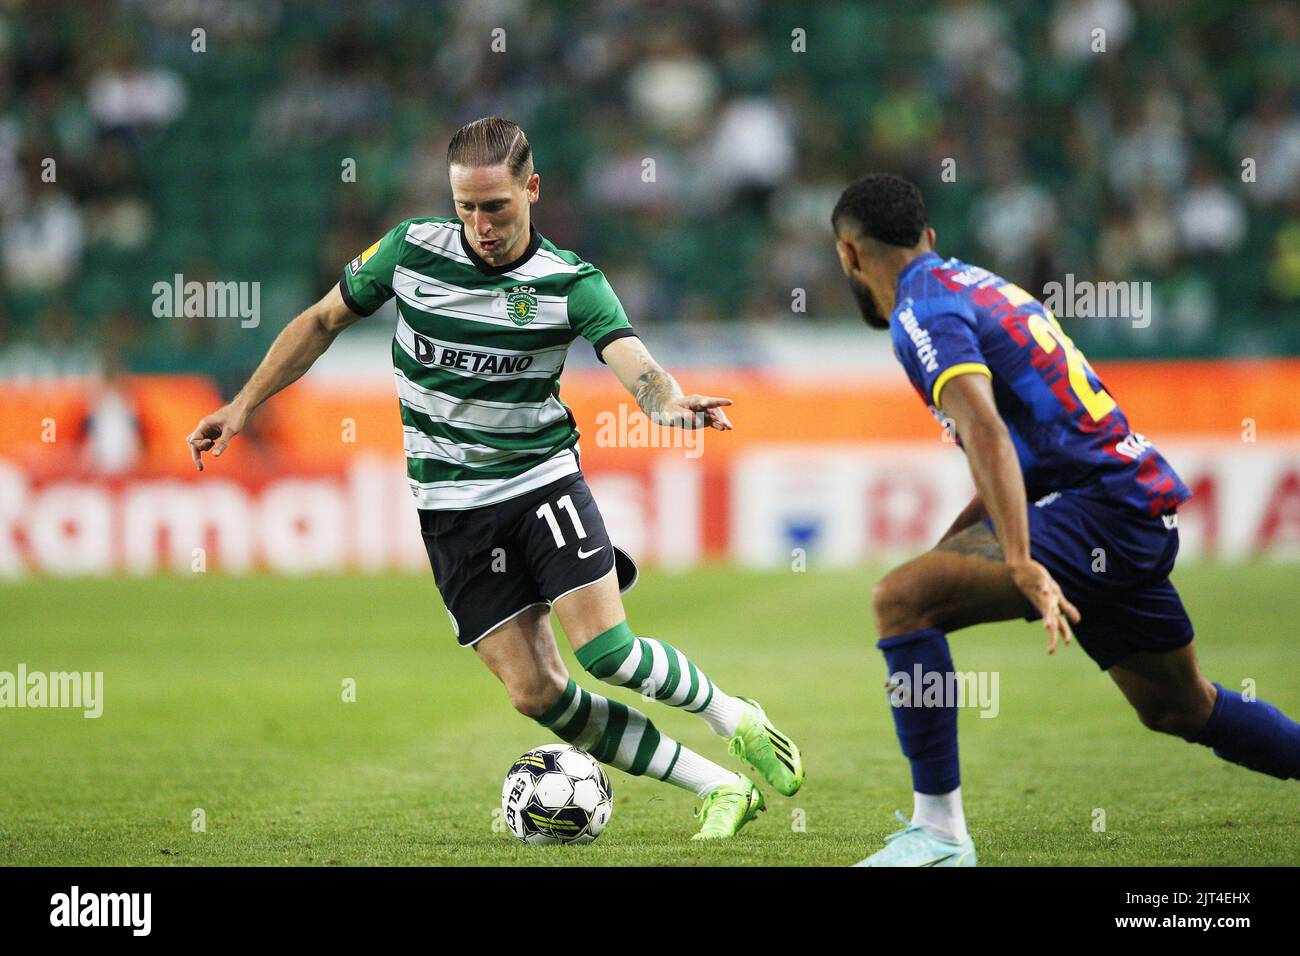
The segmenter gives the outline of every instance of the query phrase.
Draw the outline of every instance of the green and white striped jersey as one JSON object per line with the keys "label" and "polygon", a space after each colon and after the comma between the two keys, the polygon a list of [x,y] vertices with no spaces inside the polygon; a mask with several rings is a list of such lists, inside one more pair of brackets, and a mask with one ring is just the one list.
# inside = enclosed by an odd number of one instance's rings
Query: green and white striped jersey
{"label": "green and white striped jersey", "polygon": [[528,248],[518,260],[500,267],[490,266],[470,248],[457,219],[430,218],[405,220],[344,267],[340,288],[348,308],[364,317],[395,296],[398,316],[392,351],[410,484],[419,509],[464,510],[504,501],[579,471],[575,449],[579,434],[569,408],[559,399],[559,379],[570,344],[579,334],[592,343],[598,356],[611,340],[634,333],[620,303],[603,274],[571,252],[560,250],[533,230]]}

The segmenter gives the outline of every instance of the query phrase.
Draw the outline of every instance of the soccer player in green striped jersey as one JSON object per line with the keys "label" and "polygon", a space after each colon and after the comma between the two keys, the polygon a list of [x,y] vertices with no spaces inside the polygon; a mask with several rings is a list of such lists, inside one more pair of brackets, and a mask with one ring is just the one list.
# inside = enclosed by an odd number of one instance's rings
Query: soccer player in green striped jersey
{"label": "soccer player in green striped jersey", "polygon": [[599,681],[640,691],[643,698],[696,713],[778,792],[791,796],[804,780],[798,747],[773,727],[757,702],[725,693],[680,649],[632,632],[620,596],[636,580],[635,564],[611,542],[580,469],[576,423],[561,399],[559,378],[571,342],[584,337],[656,424],[729,430],[725,398],[684,393],[639,340],[606,278],[597,268],[542,238],[530,221],[540,187],[527,137],[515,123],[490,116],[462,127],[449,142],[448,163],[456,217],[402,221],[345,266],[339,284],[282,330],[261,364],[232,402],[204,418],[187,440],[199,471],[204,451],[219,456],[258,406],[305,373],[342,330],[396,298],[397,322],[391,350],[410,481],[430,562],[459,644],[473,648],[504,685],[515,708],[600,760],[634,775],[648,775],[694,792],[702,801],[698,839],[731,837],[764,808],[764,798],[750,778],[727,770],[664,735],[642,711],[577,686],[558,654],[549,619],[553,608],[582,667]]}

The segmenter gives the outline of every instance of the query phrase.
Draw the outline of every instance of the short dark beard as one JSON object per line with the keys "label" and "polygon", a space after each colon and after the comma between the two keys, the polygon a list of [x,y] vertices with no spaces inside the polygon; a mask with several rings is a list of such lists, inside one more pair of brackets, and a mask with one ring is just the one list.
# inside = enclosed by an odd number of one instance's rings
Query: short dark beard
{"label": "short dark beard", "polygon": [[849,278],[849,285],[853,296],[859,308],[864,322],[873,329],[884,330],[889,329],[889,320],[887,316],[883,315],[870,289],[860,284],[854,278]]}

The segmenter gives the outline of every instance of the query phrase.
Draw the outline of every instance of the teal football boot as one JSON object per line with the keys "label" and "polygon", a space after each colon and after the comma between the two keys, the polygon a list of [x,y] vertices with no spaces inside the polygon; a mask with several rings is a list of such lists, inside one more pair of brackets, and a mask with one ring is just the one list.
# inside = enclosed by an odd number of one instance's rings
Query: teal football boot
{"label": "teal football boot", "polygon": [[861,867],[973,867],[977,865],[975,849],[969,835],[964,841],[956,842],[937,837],[912,824],[901,812],[895,811],[904,828],[885,837],[886,846],[871,856],[854,865]]}

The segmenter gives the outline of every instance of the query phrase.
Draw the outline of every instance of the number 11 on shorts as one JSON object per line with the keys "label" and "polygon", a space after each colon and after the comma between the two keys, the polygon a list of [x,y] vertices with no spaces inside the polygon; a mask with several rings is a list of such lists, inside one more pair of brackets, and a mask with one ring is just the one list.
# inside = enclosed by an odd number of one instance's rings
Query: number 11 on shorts
{"label": "number 11 on shorts", "polygon": [[[562,531],[550,503],[546,502],[536,512],[537,516],[546,520],[556,543],[556,548],[564,548],[565,542]],[[585,539],[587,535],[572,501],[571,495],[566,495],[557,500],[558,507],[568,513],[572,522],[578,539]]]}

